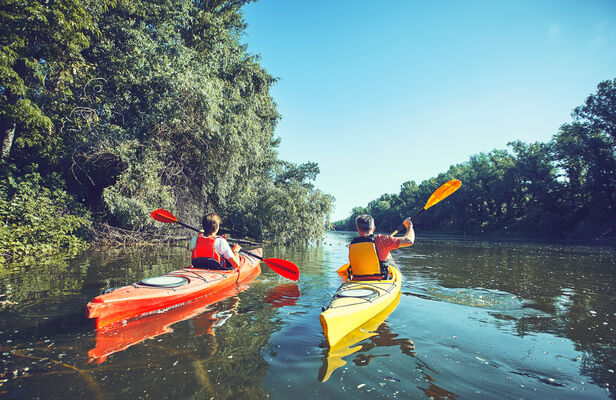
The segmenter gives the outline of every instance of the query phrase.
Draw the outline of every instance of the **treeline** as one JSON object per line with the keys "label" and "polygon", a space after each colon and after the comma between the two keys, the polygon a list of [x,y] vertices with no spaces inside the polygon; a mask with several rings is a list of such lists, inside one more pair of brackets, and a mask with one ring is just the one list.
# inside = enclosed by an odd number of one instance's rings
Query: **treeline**
{"label": "treeline", "polygon": [[204,212],[217,211],[233,234],[285,243],[316,239],[323,233],[334,200],[311,185],[320,169],[313,162],[297,165],[278,159],[276,150],[279,140],[273,133],[280,116],[269,92],[274,80],[239,40],[245,28],[241,7],[252,0],[4,0],[0,6],[0,261],[28,254],[45,254],[63,248],[81,248],[87,243],[86,229],[100,221],[129,230],[166,230],[148,216],[155,208],[167,208],[186,222],[197,226]]}
{"label": "treeline", "polygon": [[355,230],[355,216],[366,213],[374,216],[378,230],[392,232],[406,217],[423,206],[433,191],[449,179],[459,179],[463,183],[460,190],[419,217],[415,224],[423,232],[432,232],[479,235],[484,234],[514,237],[539,237],[584,240],[614,240],[616,236],[616,80],[600,82],[596,92],[588,97],[584,104],[572,111],[573,122],[564,124],[548,143],[535,143],[511,142],[507,150],[497,150],[472,156],[469,161],[450,167],[448,171],[418,184],[413,181],[403,182],[399,194],[386,194],[372,201],[365,207],[355,207],[348,219],[334,223],[336,230]]}

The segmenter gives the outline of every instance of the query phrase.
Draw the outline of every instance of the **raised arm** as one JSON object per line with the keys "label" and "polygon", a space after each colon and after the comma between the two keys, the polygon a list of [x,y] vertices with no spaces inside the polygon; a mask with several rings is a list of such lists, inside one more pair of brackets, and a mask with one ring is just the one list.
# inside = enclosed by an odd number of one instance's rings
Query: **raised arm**
{"label": "raised arm", "polygon": [[400,239],[400,246],[398,247],[407,247],[413,245],[415,240],[415,234],[411,220],[410,216],[402,223],[404,224],[406,228],[406,232],[404,236]]}

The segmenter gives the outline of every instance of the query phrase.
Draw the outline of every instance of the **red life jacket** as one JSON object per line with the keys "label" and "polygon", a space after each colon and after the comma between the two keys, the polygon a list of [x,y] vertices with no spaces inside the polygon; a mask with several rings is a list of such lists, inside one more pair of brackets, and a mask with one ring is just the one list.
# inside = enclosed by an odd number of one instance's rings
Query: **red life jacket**
{"label": "red life jacket", "polygon": [[196,245],[191,254],[191,262],[194,267],[206,269],[225,269],[226,264],[227,264],[217,252],[215,248],[215,242],[218,237],[205,237],[200,233],[197,238]]}

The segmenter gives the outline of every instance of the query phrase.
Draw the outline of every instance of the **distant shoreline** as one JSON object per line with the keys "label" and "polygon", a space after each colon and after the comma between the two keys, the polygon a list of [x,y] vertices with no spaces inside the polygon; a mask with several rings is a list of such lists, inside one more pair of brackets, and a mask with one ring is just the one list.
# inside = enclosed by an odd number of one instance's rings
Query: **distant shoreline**
{"label": "distant shoreline", "polygon": [[[583,240],[557,239],[537,236],[518,234],[512,236],[508,236],[496,233],[474,234],[456,234],[432,232],[417,233],[417,240],[427,239],[436,240],[449,240],[475,242],[510,243],[523,243],[531,244],[581,246],[604,247],[616,247],[616,238],[601,240]],[[326,232],[355,233],[354,231],[342,230],[329,230]],[[375,232],[378,234],[389,234],[389,232]]]}

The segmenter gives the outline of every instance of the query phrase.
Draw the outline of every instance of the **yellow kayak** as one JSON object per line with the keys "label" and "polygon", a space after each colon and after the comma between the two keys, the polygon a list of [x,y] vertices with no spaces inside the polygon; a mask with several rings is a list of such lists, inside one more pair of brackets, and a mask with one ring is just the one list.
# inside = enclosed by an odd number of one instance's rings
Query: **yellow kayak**
{"label": "yellow kayak", "polygon": [[[381,325],[395,309],[399,302],[401,296],[399,293],[393,301],[382,311],[359,327],[351,331],[338,342],[334,346],[330,346],[324,353],[323,364],[318,373],[318,379],[321,383],[327,381],[331,375],[336,369],[347,364],[344,358],[362,349],[358,343],[374,336],[379,335],[377,331]],[[407,339],[402,339],[407,341],[413,346],[411,341]]]}
{"label": "yellow kayak", "polygon": [[344,282],[334,295],[329,305],[320,315],[320,322],[325,336],[330,347],[336,344],[349,333],[380,313],[397,299],[401,291],[401,274],[397,267],[392,265],[389,269],[389,279],[385,280],[353,281]]}

